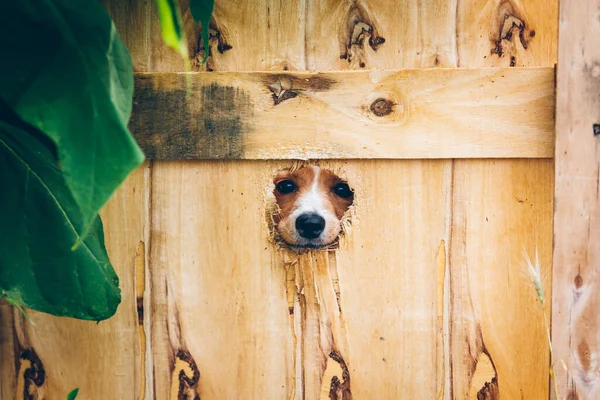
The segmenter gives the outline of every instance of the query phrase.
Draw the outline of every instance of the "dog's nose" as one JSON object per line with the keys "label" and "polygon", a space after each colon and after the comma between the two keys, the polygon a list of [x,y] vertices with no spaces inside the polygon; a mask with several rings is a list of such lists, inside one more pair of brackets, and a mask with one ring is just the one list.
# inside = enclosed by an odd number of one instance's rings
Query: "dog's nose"
{"label": "dog's nose", "polygon": [[325,227],[325,220],[321,216],[317,214],[312,213],[310,214],[303,214],[299,216],[296,220],[296,229],[300,236],[307,239],[313,239],[318,237],[323,231]]}

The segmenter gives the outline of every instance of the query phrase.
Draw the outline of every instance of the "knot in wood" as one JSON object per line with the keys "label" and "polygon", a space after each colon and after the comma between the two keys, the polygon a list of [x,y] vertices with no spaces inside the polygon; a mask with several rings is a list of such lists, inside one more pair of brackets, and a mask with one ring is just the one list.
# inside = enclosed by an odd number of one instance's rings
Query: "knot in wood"
{"label": "knot in wood", "polygon": [[387,99],[383,98],[379,98],[373,102],[370,107],[371,112],[377,116],[382,117],[390,114],[393,110],[394,103]]}

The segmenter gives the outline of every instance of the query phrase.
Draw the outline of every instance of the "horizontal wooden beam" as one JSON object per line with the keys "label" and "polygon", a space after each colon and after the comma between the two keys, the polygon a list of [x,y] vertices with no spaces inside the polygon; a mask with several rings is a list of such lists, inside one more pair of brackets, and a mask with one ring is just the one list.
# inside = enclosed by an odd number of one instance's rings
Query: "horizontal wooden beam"
{"label": "horizontal wooden beam", "polygon": [[152,159],[300,159],[323,158],[551,158],[554,152],[554,125],[555,81],[553,68],[524,68],[488,69],[439,69],[332,72],[241,73],[237,72],[169,73],[140,73],[135,76],[134,104],[130,128],[147,156]]}

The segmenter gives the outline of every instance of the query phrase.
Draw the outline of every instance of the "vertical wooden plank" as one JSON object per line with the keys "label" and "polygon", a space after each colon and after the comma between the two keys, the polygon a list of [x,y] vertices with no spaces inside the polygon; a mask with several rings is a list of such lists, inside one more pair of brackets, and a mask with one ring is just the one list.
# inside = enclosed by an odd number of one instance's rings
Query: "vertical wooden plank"
{"label": "vertical wooden plank", "polygon": [[327,70],[341,70],[345,69],[454,67],[457,63],[456,40],[456,14],[457,0],[447,1],[405,1],[399,2],[391,0],[372,2],[357,0],[340,2],[333,0],[319,1],[307,0],[307,33],[306,38],[308,69]]}
{"label": "vertical wooden plank", "polygon": [[[356,211],[365,227],[348,249],[340,248],[336,267],[339,273],[340,299],[346,324],[348,351],[346,359],[350,372],[352,393],[358,397],[387,398],[405,397],[418,398],[435,398],[444,392],[445,367],[444,310],[447,306],[445,279],[446,272],[447,214],[446,205],[450,193],[447,183],[450,161],[413,160],[409,162],[394,160],[382,160],[375,162],[350,161],[346,166],[349,176],[355,176],[357,189],[372,201],[356,205]],[[307,16],[307,56],[309,69],[411,68],[456,67],[456,2],[423,2],[309,1]],[[394,186],[380,198],[378,186],[385,185],[386,179]],[[416,244],[420,252],[397,246]],[[421,214],[417,210],[435,210],[431,215]],[[406,230],[409,225],[414,230],[410,236]],[[379,230],[386,225],[385,235]]]}
{"label": "vertical wooden plank", "polygon": [[[222,42],[212,39],[211,50],[214,57],[209,67],[216,71],[258,71],[301,70],[306,69],[305,44],[305,6],[304,1],[293,0],[285,1],[276,1],[266,0],[256,1],[237,0],[233,1],[216,1],[212,27]],[[225,45],[233,47],[229,50],[220,53],[219,49]]]}
{"label": "vertical wooden plank", "polygon": [[543,307],[536,297],[536,291],[526,270],[526,254],[534,261],[537,252],[540,257],[543,286],[547,291],[550,287],[552,208],[552,160],[487,160],[484,164],[461,161],[456,163],[453,180],[453,214],[450,253],[452,369],[452,398],[502,398],[547,399],[549,369],[547,332],[543,312],[549,316],[549,302]]}
{"label": "vertical wooden plank", "polygon": [[[265,216],[265,195],[273,177],[274,164],[259,162],[175,162],[158,162],[153,165],[152,214],[150,268],[152,287],[152,329],[154,393],[156,399],[176,399],[178,395],[211,399],[234,398],[294,398],[296,385],[292,351],[293,334],[286,291],[286,271],[280,253],[274,253],[270,245]],[[305,69],[304,28],[304,1],[257,1],[216,2],[212,23],[211,57],[206,67],[196,64],[204,51],[201,44],[190,52],[194,68],[224,71]],[[183,71],[182,64],[167,53],[155,51],[152,56],[152,71]],[[181,2],[188,37],[198,36],[198,27],[192,23],[187,3]],[[154,29],[151,42],[159,42],[159,31]]]}
{"label": "vertical wooden plank", "polygon": [[14,328],[14,307],[4,300],[0,300],[0,369],[2,372],[0,375],[0,398],[5,399],[10,399],[15,397],[17,392],[17,384],[18,378],[17,369],[19,355],[16,340]]}
{"label": "vertical wooden plank", "polygon": [[515,0],[460,0],[458,4],[457,32],[459,65],[467,67],[485,67],[494,66],[498,67],[521,66],[552,66],[556,63],[557,40],[558,1],[532,0],[519,1]]}
{"label": "vertical wooden plank", "polygon": [[425,162],[372,160],[354,161],[344,163],[336,162],[327,163],[335,171],[339,169],[356,191],[352,224],[338,251],[336,268],[339,279],[339,294],[341,311],[348,351],[346,359],[350,372],[352,394],[357,398],[388,399],[435,399],[443,390],[443,305],[438,302],[438,297],[443,299],[444,282],[446,222],[447,160],[438,160]]}
{"label": "vertical wooden plank", "polygon": [[[447,392],[444,382],[449,373],[447,337],[448,299],[446,246],[449,241],[449,214],[451,161],[447,160],[381,160],[373,162],[349,161],[345,168],[365,197],[365,203],[357,203],[355,208],[364,230],[357,232],[348,248],[340,248],[335,266],[339,273],[340,299],[346,324],[345,336],[348,343],[348,353],[345,359],[350,371],[352,393],[358,398],[439,398]],[[457,67],[456,30],[457,1],[370,2],[354,0],[349,2],[326,1],[307,1],[307,56],[309,69],[358,69]],[[385,195],[381,195],[380,186],[386,186]]]}
{"label": "vertical wooden plank", "polygon": [[[557,366],[559,398],[580,399],[600,399],[600,380],[598,376],[598,359],[600,352],[600,277],[598,269],[600,262],[600,200],[599,196],[600,152],[600,19],[600,2],[593,0],[581,1],[561,0],[560,17],[556,133],[556,181],[554,231],[553,326],[552,335]],[[560,361],[566,362],[568,372],[561,367]]]}
{"label": "vertical wooden plank", "polygon": [[153,285],[153,341],[155,380],[155,395],[157,399],[192,398],[196,395],[208,399],[248,398],[288,399],[294,383],[287,378],[294,373],[290,355],[291,336],[288,325],[288,302],[286,298],[286,272],[282,265],[273,263],[264,204],[264,200],[275,170],[273,163],[224,161],[220,162],[205,161],[201,162],[160,162],[155,165],[152,192],[153,203],[151,260]]}
{"label": "vertical wooden plank", "polygon": [[[452,234],[450,254],[450,319],[451,395],[457,398],[476,398],[478,392],[484,398],[547,398],[549,382],[549,354],[543,319],[543,309],[532,295],[525,269],[525,252],[534,260],[536,248],[539,253],[546,293],[550,296],[550,265],[552,185],[553,162],[546,160],[456,160],[454,164],[452,206]],[[552,66],[556,61],[557,1],[468,0],[459,2],[457,21],[458,61],[460,67],[507,66]]]}

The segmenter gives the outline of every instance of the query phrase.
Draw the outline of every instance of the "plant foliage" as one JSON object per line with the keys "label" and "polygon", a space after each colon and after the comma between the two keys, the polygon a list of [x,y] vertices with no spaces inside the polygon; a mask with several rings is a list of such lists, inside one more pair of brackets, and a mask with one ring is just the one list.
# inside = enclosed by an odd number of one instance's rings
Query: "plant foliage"
{"label": "plant foliage", "polygon": [[190,10],[193,17],[195,21],[201,23],[202,33],[202,37],[205,49],[205,56],[202,63],[204,63],[208,60],[209,54],[209,25],[212,15],[214,7],[214,0],[190,0]]}
{"label": "plant foliage", "polygon": [[144,157],[127,128],[132,105],[133,76],[131,59],[110,18],[96,0],[23,0],[16,2],[0,2],[0,46],[4,54],[0,66],[0,191],[0,295],[17,304],[53,314],[100,321],[113,315],[120,301],[118,279],[109,261],[104,244],[104,236],[98,212],[131,171],[141,164]]}
{"label": "plant foliage", "polygon": [[78,395],[79,389],[75,389],[69,393],[67,397],[67,400],[74,400],[76,399]]}
{"label": "plant foliage", "polygon": [[163,40],[166,44],[178,52],[186,61],[188,58],[188,53],[187,42],[184,31],[183,25],[177,0],[156,0],[157,8],[161,26],[161,32]]}
{"label": "plant foliage", "polygon": [[120,38],[113,23],[102,7],[95,0],[80,0],[75,3],[67,0],[23,0],[18,2],[4,2],[0,9],[0,46],[3,52],[3,61],[0,65],[0,97],[27,123],[39,129],[54,142],[67,184],[80,208],[85,224],[89,224],[126,176],[143,161],[143,154],[128,131],[127,126],[132,107],[133,79],[131,56]]}
{"label": "plant foliage", "polygon": [[[133,78],[131,57],[108,15],[96,0],[23,0],[0,2],[0,47],[4,55],[0,67],[0,251],[0,295],[21,310],[26,307],[56,315],[99,321],[113,316],[120,302],[119,281],[111,265],[105,248],[103,227],[98,213],[121,183],[145,158],[127,128],[132,106]],[[189,70],[187,45],[177,0],[156,0],[164,41],[182,55]],[[206,49],[204,63],[209,55],[209,25],[215,0],[190,0],[190,10],[195,20],[202,24],[202,35]],[[74,398],[78,391],[73,391],[68,398]]]}
{"label": "plant foliage", "polygon": [[5,234],[0,245],[0,284],[2,295],[19,304],[56,315],[64,315],[78,318],[100,320],[114,314],[120,298],[118,279],[109,262],[104,246],[102,225],[98,216],[93,220],[89,233],[75,250],[70,249],[84,227],[82,215],[51,152],[34,132],[0,121],[0,179],[0,187],[10,188],[0,199],[0,206]]}
{"label": "plant foliage", "polygon": [[[159,17],[161,24],[161,31],[164,42],[177,51],[182,57],[186,65],[186,69],[189,70],[188,44],[177,0],[156,0]],[[214,0],[190,0],[190,11],[196,23],[201,23],[202,37],[205,49],[205,54],[202,63],[207,62],[209,55],[209,25],[214,7]]]}

